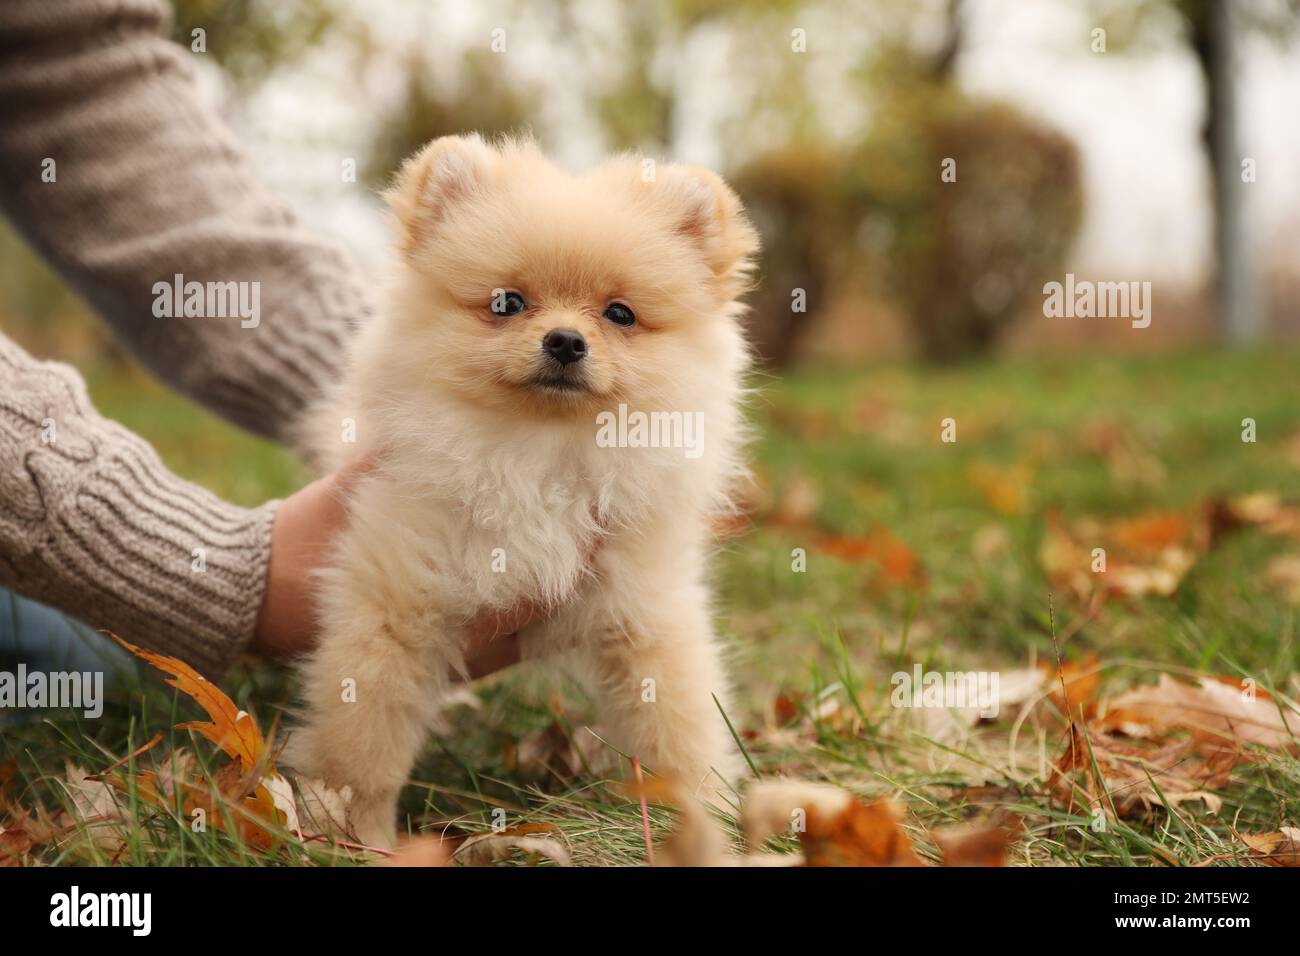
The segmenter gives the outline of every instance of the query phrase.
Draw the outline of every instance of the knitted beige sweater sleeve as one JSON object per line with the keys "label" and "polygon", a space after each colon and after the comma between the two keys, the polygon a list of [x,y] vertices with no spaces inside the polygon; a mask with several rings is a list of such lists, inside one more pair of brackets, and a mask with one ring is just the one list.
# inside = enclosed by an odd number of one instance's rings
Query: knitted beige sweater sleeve
{"label": "knitted beige sweater sleeve", "polygon": [[[261,187],[227,131],[199,103],[185,52],[160,37],[168,12],[157,0],[3,0],[0,4],[0,209],[156,375],[236,423],[271,438],[287,439],[301,412],[337,374],[349,328],[369,311],[364,288],[341,251],[304,231],[288,210]],[[251,637],[263,591],[274,503],[251,511],[232,506],[167,472],[146,442],[95,413],[77,373],[65,366],[37,362],[0,335],[0,584],[216,674]],[[198,297],[189,310],[170,291],[217,288],[226,298]]]}
{"label": "knitted beige sweater sleeve", "polygon": [[235,507],[169,473],[147,442],[99,415],[90,405],[80,376],[69,366],[38,362],[0,337],[0,583],[132,641],[184,659],[206,673],[219,674],[252,636],[263,590],[275,502],[250,510]]}

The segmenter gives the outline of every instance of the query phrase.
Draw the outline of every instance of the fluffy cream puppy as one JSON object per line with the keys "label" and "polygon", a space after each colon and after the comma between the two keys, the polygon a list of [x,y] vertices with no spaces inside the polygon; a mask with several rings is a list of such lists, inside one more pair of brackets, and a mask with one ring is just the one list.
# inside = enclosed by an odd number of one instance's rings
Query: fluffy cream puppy
{"label": "fluffy cream puppy", "polygon": [[[353,792],[349,815],[358,840],[374,846],[392,845],[397,798],[463,660],[465,623],[482,612],[505,611],[522,600],[543,601],[553,614],[521,636],[526,655],[565,663],[591,691],[611,744],[715,800],[742,769],[714,698],[727,705],[727,682],[712,624],[706,570],[711,524],[742,474],[739,400],[749,355],[737,317],[758,240],[733,192],[712,172],[623,156],[579,177],[560,171],[529,142],[488,143],[471,136],[438,138],[405,164],[387,197],[399,224],[398,260],[381,314],[359,335],[337,406],[322,418],[320,448],[331,465],[361,455],[377,463],[351,494],[351,522],[320,581],[321,642],[302,667],[306,718],[290,737],[288,760],[299,772]],[[636,428],[637,413],[661,424],[659,447],[645,447],[654,431]],[[632,426],[617,443],[619,417]]]}

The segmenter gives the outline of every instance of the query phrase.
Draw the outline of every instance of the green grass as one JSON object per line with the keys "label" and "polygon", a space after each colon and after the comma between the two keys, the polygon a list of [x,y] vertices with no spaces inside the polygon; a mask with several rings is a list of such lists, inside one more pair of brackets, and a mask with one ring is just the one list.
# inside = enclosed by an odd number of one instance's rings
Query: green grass
{"label": "green grass", "polygon": [[268,441],[259,439],[210,415],[187,400],[169,392],[142,372],[113,367],[89,372],[87,378],[92,398],[102,414],[147,437],[167,464],[180,475],[200,483],[219,496],[240,505],[251,506],[289,494],[309,477],[291,455]]}
{"label": "green grass", "polygon": [[[1059,754],[1060,728],[1025,726],[1013,767],[1006,721],[957,741],[931,741],[891,720],[889,674],[917,663],[940,671],[1011,668],[1054,657],[1046,578],[1037,557],[1046,514],[1102,517],[1190,507],[1209,498],[1269,490],[1300,499],[1300,353],[1281,351],[1249,354],[1192,353],[1159,357],[1018,359],[941,371],[889,364],[851,370],[810,370],[763,382],[753,412],[760,436],[753,451],[767,501],[760,513],[795,511],[785,523],[760,518],[749,533],[727,541],[718,561],[719,624],[731,647],[737,694],[727,715],[761,775],[791,774],[835,781],[867,796],[893,795],[903,802],[924,854],[927,828],[983,815],[991,802],[1023,813],[1028,830],[1016,851],[1016,863],[1110,865],[1249,861],[1230,831],[1275,830],[1300,818],[1300,763],[1274,753],[1239,771],[1217,816],[1192,803],[1092,832],[1083,813],[1054,808],[1043,792],[1046,765]],[[578,863],[633,864],[645,861],[639,806],[610,783],[622,770],[584,729],[582,698],[566,687],[561,702],[533,675],[519,672],[478,687],[480,706],[452,712],[452,733],[431,743],[403,798],[414,828],[456,833],[486,832],[500,807],[510,823],[552,823]],[[1108,602],[1092,620],[1065,593],[1054,594],[1054,622],[1068,659],[1099,655],[1107,691],[1154,679],[1157,670],[1190,669],[1250,677],[1295,696],[1297,609],[1264,580],[1268,560],[1300,544],[1246,529],[1229,536],[1194,567],[1175,597]],[[172,468],[248,505],[292,490],[304,475],[281,451],[213,421],[138,379],[115,376],[91,381],[100,409],[151,438]],[[94,726],[62,717],[4,731],[0,759],[16,757],[23,801],[57,802],[65,756],[98,770],[196,709],[156,686],[117,700]],[[157,814],[141,813],[160,838],[131,848],[132,863],[257,863],[336,859],[320,846],[309,856],[254,854],[220,835],[182,832],[164,840]],[[824,537],[863,534],[886,527],[919,556],[927,583],[917,591],[882,582],[873,564],[841,561],[818,552]],[[290,682],[276,667],[240,668],[224,685],[267,726],[290,701]],[[773,703],[779,694],[839,704],[841,717],[819,718],[792,733],[773,732]],[[995,475],[1012,499],[999,508],[973,477]],[[520,760],[517,743],[549,732],[540,760]],[[808,550],[807,573],[791,572],[793,548]],[[1241,442],[1241,420],[1257,422],[1258,442]],[[957,422],[957,442],[940,442],[941,421]],[[651,808],[656,831],[672,825],[671,813]]]}

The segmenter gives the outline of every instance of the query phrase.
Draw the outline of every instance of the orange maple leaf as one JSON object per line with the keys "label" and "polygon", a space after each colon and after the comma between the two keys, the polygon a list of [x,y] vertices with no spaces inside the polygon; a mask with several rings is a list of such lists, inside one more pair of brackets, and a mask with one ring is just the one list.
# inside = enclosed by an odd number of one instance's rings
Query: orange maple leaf
{"label": "orange maple leaf", "polygon": [[252,715],[239,709],[227,695],[187,664],[175,658],[144,650],[109,632],[110,637],[133,654],[172,676],[165,682],[192,698],[208,713],[211,721],[193,721],[177,725],[177,729],[192,729],[211,741],[228,755],[238,760],[242,771],[248,772],[259,766],[268,773],[274,770],[270,760],[262,764],[266,751],[265,741]]}

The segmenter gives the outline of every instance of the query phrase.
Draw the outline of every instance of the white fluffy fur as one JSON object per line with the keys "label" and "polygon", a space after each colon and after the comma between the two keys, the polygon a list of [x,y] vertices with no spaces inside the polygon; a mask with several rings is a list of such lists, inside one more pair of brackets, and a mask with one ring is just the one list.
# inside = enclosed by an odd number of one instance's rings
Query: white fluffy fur
{"label": "white fluffy fur", "polygon": [[[526,657],[555,657],[581,678],[594,694],[602,727],[614,745],[710,797],[738,778],[740,764],[713,697],[727,704],[727,683],[710,617],[706,564],[712,518],[725,507],[741,468],[740,389],[749,356],[736,318],[756,239],[730,189],[708,171],[663,165],[647,183],[639,159],[622,157],[580,178],[558,171],[528,143],[489,144],[471,137],[438,139],[407,164],[388,197],[400,223],[399,258],[383,312],[359,337],[339,402],[319,421],[321,457],[335,465],[359,453],[377,463],[350,498],[351,522],[321,580],[319,609],[324,637],[303,668],[306,721],[292,734],[288,760],[299,772],[354,791],[350,814],[358,840],[380,846],[393,843],[396,799],[463,659],[464,624],[478,614],[533,598],[555,608],[548,620],[521,635]],[[596,414],[623,402],[632,410],[703,412],[704,455],[692,460],[677,448],[598,448]],[[528,384],[544,358],[539,342],[547,330],[579,329],[589,342],[589,391],[580,395],[551,393]],[[520,289],[533,307],[526,315],[501,319],[487,309],[494,289]],[[611,296],[629,304],[639,317],[636,329],[620,329],[600,315]],[[338,441],[343,418],[357,421],[357,445]],[[357,702],[343,702],[343,681],[355,680]],[[655,702],[642,701],[645,680],[654,681]],[[505,571],[494,570],[494,549],[504,549]]]}

